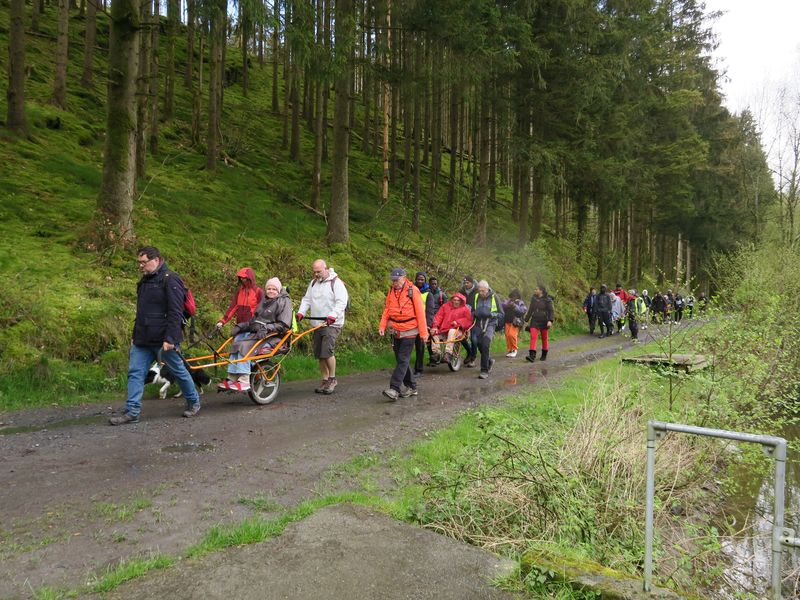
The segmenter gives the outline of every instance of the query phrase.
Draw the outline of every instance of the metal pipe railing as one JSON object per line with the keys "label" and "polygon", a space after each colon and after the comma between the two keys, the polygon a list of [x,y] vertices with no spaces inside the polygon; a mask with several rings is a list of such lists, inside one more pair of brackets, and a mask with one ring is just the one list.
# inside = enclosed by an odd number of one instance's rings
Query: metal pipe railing
{"label": "metal pipe railing", "polygon": [[644,590],[648,593],[652,588],[654,526],[655,464],[656,441],[668,432],[674,432],[760,444],[767,455],[775,459],[773,524],[772,535],[771,595],[772,600],[781,600],[781,568],[783,547],[800,547],[800,539],[794,537],[794,531],[784,528],[785,501],[784,497],[787,442],[784,438],[715,429],[656,421],[649,421],[647,434],[646,524]]}

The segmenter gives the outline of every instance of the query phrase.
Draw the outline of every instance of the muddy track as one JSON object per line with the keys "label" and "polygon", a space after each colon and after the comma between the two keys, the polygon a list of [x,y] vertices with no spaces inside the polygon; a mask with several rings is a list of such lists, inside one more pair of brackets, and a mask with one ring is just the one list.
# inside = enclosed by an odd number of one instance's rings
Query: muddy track
{"label": "muddy track", "polygon": [[386,371],[341,378],[334,396],[314,395],[314,382],[294,382],[283,385],[278,400],[271,406],[257,407],[244,395],[205,394],[199,418],[181,419],[182,400],[159,400],[153,387],[147,389],[140,423],[116,428],[105,424],[112,408],[107,403],[0,415],[0,452],[2,456],[0,498],[0,597],[23,598],[42,585],[76,587],[86,582],[92,573],[130,557],[151,552],[182,553],[216,523],[239,520],[252,514],[253,508],[241,499],[268,498],[266,509],[279,510],[316,494],[330,478],[331,467],[365,453],[389,453],[428,431],[445,426],[457,413],[514,393],[539,390],[576,367],[631,347],[629,338],[599,339],[576,335],[553,345],[547,363],[532,363],[499,355],[489,380],[478,380],[476,368],[452,373],[442,366],[427,370],[419,385],[420,396],[388,404],[380,393],[389,379]]}

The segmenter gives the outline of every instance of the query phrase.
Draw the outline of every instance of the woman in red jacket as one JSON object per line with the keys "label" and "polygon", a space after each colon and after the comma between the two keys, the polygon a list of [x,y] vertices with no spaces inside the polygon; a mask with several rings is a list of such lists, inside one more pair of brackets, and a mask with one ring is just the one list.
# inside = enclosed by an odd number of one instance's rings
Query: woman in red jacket
{"label": "woman in red jacket", "polygon": [[250,267],[246,267],[239,270],[237,274],[239,285],[237,291],[224,315],[216,324],[216,328],[220,329],[235,316],[235,324],[246,323],[252,319],[255,311],[264,296],[264,290],[256,285],[254,272]]}
{"label": "woman in red jacket", "polygon": [[[472,325],[473,319],[472,312],[466,304],[466,298],[462,293],[457,293],[440,308],[433,320],[430,332],[435,343],[440,343],[446,339],[444,360],[449,363],[452,357],[453,341],[462,335],[462,333]],[[439,357],[437,351],[433,356],[438,363]]]}

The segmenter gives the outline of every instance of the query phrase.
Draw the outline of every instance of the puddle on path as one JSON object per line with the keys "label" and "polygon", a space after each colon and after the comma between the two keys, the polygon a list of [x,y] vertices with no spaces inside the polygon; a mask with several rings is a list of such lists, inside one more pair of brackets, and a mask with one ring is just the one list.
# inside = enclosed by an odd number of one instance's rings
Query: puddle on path
{"label": "puddle on path", "polygon": [[62,420],[49,423],[32,425],[18,426],[8,426],[0,427],[0,435],[8,435],[20,433],[36,432],[79,425],[93,424],[97,424],[106,422],[107,417],[103,415],[92,415],[83,417]]}
{"label": "puddle on path", "polygon": [[214,444],[190,442],[180,443],[167,446],[161,448],[161,452],[178,453],[210,452],[216,450],[216,446]]}

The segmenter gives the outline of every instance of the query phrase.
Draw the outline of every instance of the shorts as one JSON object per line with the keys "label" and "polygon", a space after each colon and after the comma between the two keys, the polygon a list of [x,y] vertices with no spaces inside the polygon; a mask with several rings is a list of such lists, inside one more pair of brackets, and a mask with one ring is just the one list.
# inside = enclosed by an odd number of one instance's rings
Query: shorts
{"label": "shorts", "polygon": [[334,353],[336,341],[341,331],[341,327],[326,326],[313,332],[312,344],[314,357],[317,359],[326,359],[334,356]]}

